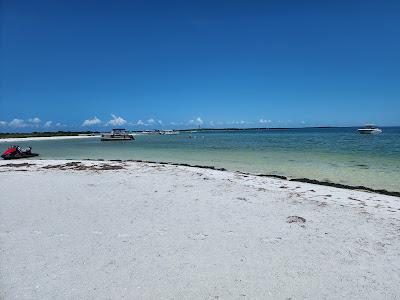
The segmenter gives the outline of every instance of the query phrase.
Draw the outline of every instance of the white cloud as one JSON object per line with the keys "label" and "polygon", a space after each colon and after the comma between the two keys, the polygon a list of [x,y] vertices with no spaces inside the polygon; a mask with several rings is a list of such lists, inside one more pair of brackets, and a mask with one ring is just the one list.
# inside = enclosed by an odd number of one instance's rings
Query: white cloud
{"label": "white cloud", "polygon": [[57,122],[55,126],[58,127],[66,127],[68,126],[59,122],[58,123]]}
{"label": "white cloud", "polygon": [[190,119],[189,124],[203,125],[202,124],[204,123],[202,119],[199,117],[196,118],[191,120]]}
{"label": "white cloud", "polygon": [[30,123],[37,124],[41,123],[41,120],[37,117],[33,118],[28,119],[29,124]]}
{"label": "white cloud", "polygon": [[[95,117],[91,119],[87,119],[83,122],[82,126],[90,126],[97,125],[102,123],[102,121],[95,116]],[[56,125],[57,127],[57,124]]]}
{"label": "white cloud", "polygon": [[153,118],[151,118],[146,121],[147,122],[140,120],[139,120],[133,125],[148,126],[153,125],[157,125],[157,124],[161,125],[163,124],[162,120],[157,120]]}
{"label": "white cloud", "polygon": [[51,126],[53,122],[51,121],[47,121],[46,123],[45,121],[44,127],[50,127]]}
{"label": "white cloud", "polygon": [[259,121],[259,123],[264,124],[270,123],[273,121],[269,120],[268,120],[261,118]]}
{"label": "white cloud", "polygon": [[228,125],[241,125],[249,123],[250,122],[247,122],[243,120],[239,121],[234,120],[234,121],[227,122]]}
{"label": "white cloud", "polygon": [[15,118],[9,122],[8,123],[5,121],[0,121],[0,126],[7,126],[15,128],[32,127],[39,127],[41,122],[40,118],[36,117],[32,118],[30,118],[26,120]]}
{"label": "white cloud", "polygon": [[123,125],[127,123],[127,121],[121,117],[117,116],[113,114],[111,114],[112,119],[107,122],[106,125],[119,126]]}
{"label": "white cloud", "polygon": [[24,120],[15,118],[16,119],[14,119],[10,122],[7,124],[11,127],[19,128],[24,127],[28,126],[27,125]]}

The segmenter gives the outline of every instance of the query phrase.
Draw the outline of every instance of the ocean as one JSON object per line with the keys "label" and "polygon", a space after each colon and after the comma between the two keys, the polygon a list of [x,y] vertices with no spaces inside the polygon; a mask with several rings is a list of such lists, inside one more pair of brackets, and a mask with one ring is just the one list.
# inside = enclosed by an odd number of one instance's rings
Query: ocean
{"label": "ocean", "polygon": [[[20,146],[33,146],[33,152],[40,153],[40,159],[127,159],[182,163],[221,167],[234,171],[240,171],[258,174],[280,175],[292,178],[305,178],[328,182],[400,192],[400,127],[383,127],[383,133],[376,135],[360,135],[355,128],[296,129],[274,130],[217,131],[182,132],[178,135],[138,135],[134,141],[102,142],[99,138],[87,139],[35,141],[18,142]],[[1,148],[5,148],[12,143],[0,143]]]}

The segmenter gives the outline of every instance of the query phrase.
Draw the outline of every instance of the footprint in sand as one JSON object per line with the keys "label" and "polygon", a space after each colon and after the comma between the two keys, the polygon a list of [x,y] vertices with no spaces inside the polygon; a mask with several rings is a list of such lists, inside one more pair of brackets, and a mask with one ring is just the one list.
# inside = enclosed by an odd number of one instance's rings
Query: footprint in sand
{"label": "footprint in sand", "polygon": [[196,240],[203,240],[207,239],[208,235],[203,233],[194,233],[196,234],[191,234],[187,236],[189,239]]}
{"label": "footprint in sand", "polygon": [[266,244],[277,244],[281,242],[282,238],[280,237],[265,237],[260,239],[261,243]]}

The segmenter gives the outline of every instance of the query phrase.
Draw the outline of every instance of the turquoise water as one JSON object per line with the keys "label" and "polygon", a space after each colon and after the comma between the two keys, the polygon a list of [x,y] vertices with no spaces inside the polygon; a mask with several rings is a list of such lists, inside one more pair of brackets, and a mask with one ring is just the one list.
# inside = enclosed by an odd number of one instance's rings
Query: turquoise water
{"label": "turquoise water", "polygon": [[[385,189],[391,191],[400,191],[400,127],[383,128],[383,133],[378,135],[359,135],[355,128],[309,129],[246,131],[230,131],[183,133],[178,135],[152,136],[137,136],[135,141],[107,142],[102,142],[98,139],[84,139],[68,140],[19,142],[21,146],[32,146],[35,152],[40,153],[42,159],[63,159],[67,158],[78,159],[90,158],[115,159],[135,159],[208,165],[224,167],[230,170],[236,170],[255,173],[283,175],[291,177],[300,177],[353,185],[361,185],[377,189]],[[9,144],[1,143],[0,146],[5,148]]]}

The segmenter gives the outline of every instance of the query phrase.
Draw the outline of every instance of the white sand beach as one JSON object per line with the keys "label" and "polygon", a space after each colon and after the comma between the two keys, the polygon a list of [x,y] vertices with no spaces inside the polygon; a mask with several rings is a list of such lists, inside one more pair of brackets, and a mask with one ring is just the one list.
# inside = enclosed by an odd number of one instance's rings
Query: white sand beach
{"label": "white sand beach", "polygon": [[17,138],[8,138],[0,139],[0,143],[2,142],[6,143],[11,142],[17,142],[34,141],[53,140],[63,140],[78,139],[95,138],[99,138],[99,135],[95,136],[89,135],[77,135],[75,136],[61,136],[41,137],[37,137]]}
{"label": "white sand beach", "polygon": [[0,299],[270,299],[400,299],[400,198],[378,194],[215,170],[137,162],[19,160],[21,161],[0,161]]}

